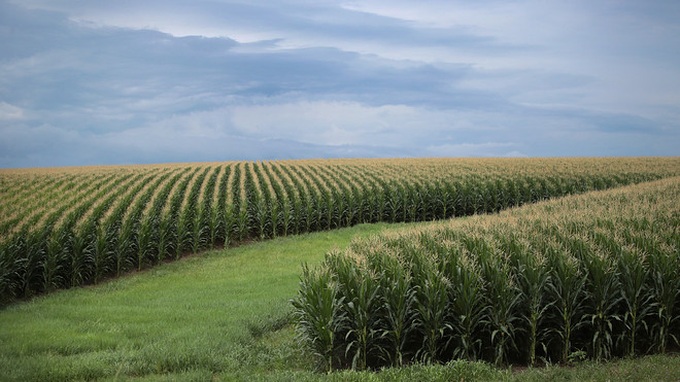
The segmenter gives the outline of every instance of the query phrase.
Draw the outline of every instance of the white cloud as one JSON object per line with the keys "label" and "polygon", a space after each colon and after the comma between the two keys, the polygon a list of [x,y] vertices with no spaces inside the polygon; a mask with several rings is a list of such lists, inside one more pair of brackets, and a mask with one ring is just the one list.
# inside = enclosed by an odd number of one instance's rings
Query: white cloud
{"label": "white cloud", "polygon": [[[403,105],[387,105],[372,107],[355,102],[303,101],[294,103],[250,106],[238,106],[233,108],[231,120],[235,128],[244,135],[264,138],[285,139],[308,143],[326,145],[359,145],[371,142],[373,137],[394,129],[408,130],[417,121],[419,113],[415,108]],[[404,144],[395,136],[392,141],[381,141],[382,144]],[[411,126],[404,126],[405,122]]]}
{"label": "white cloud", "polygon": [[0,101],[0,121],[5,120],[16,120],[24,118],[24,110],[21,108],[10,104],[5,102]]}
{"label": "white cloud", "polygon": [[512,158],[525,158],[529,157],[528,155],[522,152],[515,150],[508,152],[501,156]]}
{"label": "white cloud", "polygon": [[[515,147],[515,144],[510,142],[487,142],[485,143],[469,143],[451,144],[435,145],[427,147],[427,153],[437,157],[478,157],[482,156],[487,157],[492,156],[508,156],[506,151],[510,148]],[[522,154],[515,150],[509,153],[517,153],[522,156]]]}

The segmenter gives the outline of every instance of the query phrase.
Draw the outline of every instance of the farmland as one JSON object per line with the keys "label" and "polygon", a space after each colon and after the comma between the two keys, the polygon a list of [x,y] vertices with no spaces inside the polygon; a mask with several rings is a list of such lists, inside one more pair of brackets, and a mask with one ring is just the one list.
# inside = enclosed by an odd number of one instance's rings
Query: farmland
{"label": "farmland", "polygon": [[575,196],[504,212],[493,217],[485,216],[437,223],[432,226],[355,242],[347,251],[328,254],[322,266],[312,269],[305,268],[300,291],[295,303],[300,329],[324,370],[346,367],[360,369],[400,366],[414,362],[439,363],[454,359],[474,361],[481,360],[501,366],[511,363],[536,365],[539,361],[566,364],[576,355],[598,361],[658,352],[663,354],[680,340],[680,205],[680,178],[676,177],[633,187]]}
{"label": "farmland", "polygon": [[[324,377],[312,370],[345,367],[359,369],[402,364],[406,368],[373,374],[348,372],[331,375],[334,380],[452,380],[481,378],[491,380],[599,379],[639,379],[674,380],[679,358],[655,356],[603,365],[578,362],[582,359],[600,360],[674,350],[678,333],[677,272],[680,163],[676,158],[617,159],[293,161],[2,171],[3,263],[6,301],[75,285],[98,284],[7,304],[0,314],[0,380],[318,380]],[[332,347],[297,342],[294,330],[308,340],[316,334],[305,323],[305,294],[331,292],[333,338]],[[349,286],[360,292],[390,281],[405,288],[380,288],[373,303],[396,298],[385,291],[405,291],[407,305],[403,341],[395,341],[394,329],[383,326],[385,309],[371,310]],[[447,288],[465,286],[452,276],[456,268],[478,287],[479,324],[470,331],[468,352],[462,344],[462,319]],[[554,272],[563,261],[565,279],[580,287],[573,318],[560,324],[557,299],[559,288]],[[564,352],[574,369],[540,368],[516,374],[489,365],[561,363]],[[193,251],[258,241],[169,262]],[[419,221],[478,214],[464,218],[416,224],[363,224]],[[150,221],[147,245],[140,246],[140,227]],[[23,258],[17,244],[34,242]],[[50,284],[44,285],[49,264],[55,265]],[[437,304],[447,305],[438,327]],[[141,269],[149,270],[110,280],[115,275]],[[318,277],[330,277],[330,282],[314,287]],[[547,283],[528,283],[547,273]],[[643,274],[637,284],[628,276]],[[581,194],[535,203],[567,194]],[[159,252],[159,237],[167,242]],[[573,326],[568,342],[565,329]],[[493,329],[505,319],[505,328]]]}
{"label": "farmland", "polygon": [[490,212],[554,197],[648,181],[680,174],[680,161],[676,158],[631,158],[627,159],[515,159],[325,160],[305,161],[243,162],[88,168],[68,168],[25,170],[3,170],[0,174],[0,297],[2,303],[59,289],[97,283],[133,270],[142,270],[189,253],[256,240],[351,226],[362,223],[427,221]]}

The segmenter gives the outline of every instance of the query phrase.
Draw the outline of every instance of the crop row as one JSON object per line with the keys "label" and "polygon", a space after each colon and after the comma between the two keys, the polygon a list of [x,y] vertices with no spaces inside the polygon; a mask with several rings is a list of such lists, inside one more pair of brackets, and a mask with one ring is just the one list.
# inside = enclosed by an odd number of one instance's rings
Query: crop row
{"label": "crop row", "polygon": [[0,303],[57,289],[92,283],[136,269],[141,269],[194,252],[250,240],[329,229],[373,222],[423,221],[492,212],[553,197],[647,181],[680,174],[680,161],[676,158],[631,158],[627,159],[493,159],[339,160],[242,162],[89,168],[0,170]]}
{"label": "crop row", "polygon": [[680,206],[680,177],[646,184],[549,201],[492,215],[435,223],[425,228],[355,242],[345,253],[330,252],[321,266],[314,269],[304,268],[298,296],[293,300],[299,333],[325,369],[350,368],[361,369],[403,365],[414,362],[447,362],[452,359],[483,360],[499,365],[553,362],[566,363],[583,357],[599,360],[665,351],[680,344]]}

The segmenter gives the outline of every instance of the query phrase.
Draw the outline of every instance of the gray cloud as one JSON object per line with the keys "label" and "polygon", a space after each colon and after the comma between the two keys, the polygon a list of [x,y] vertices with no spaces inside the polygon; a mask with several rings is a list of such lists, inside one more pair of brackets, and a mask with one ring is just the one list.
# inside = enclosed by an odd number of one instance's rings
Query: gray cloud
{"label": "gray cloud", "polygon": [[[379,1],[366,9],[344,7],[333,1],[315,2],[290,1],[273,3],[215,2],[110,2],[25,0],[20,3],[0,2],[0,167],[218,160],[367,156],[678,155],[680,109],[676,90],[680,60],[673,42],[644,44],[650,37],[671,36],[679,29],[673,20],[649,10],[639,20],[626,2],[607,23],[616,32],[635,34],[618,20],[636,20],[643,26],[660,17],[660,31],[642,33],[629,48],[614,43],[599,56],[561,58],[573,48],[555,48],[550,40],[530,37],[510,19],[507,36],[499,35],[491,24],[473,25],[487,9],[492,21],[498,9],[509,9],[520,16],[523,3],[492,2],[461,10],[473,24],[463,25],[448,21],[447,16],[431,12],[435,7],[423,2],[422,13],[409,20],[398,17],[400,4],[382,13]],[[632,59],[603,70],[599,64],[586,68],[581,62],[611,63],[624,56]],[[565,46],[589,45],[589,41],[567,40]],[[636,49],[649,55],[643,60],[632,57]],[[546,31],[546,35],[564,33],[557,29]]]}

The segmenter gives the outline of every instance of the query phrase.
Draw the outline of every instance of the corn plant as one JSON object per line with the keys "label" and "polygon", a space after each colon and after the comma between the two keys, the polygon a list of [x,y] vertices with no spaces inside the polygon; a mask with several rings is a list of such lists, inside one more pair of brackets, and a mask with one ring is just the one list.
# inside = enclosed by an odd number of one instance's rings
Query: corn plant
{"label": "corn plant", "polygon": [[422,339],[422,345],[416,355],[418,359],[427,363],[437,362],[439,358],[439,350],[445,342],[445,318],[447,309],[450,284],[447,278],[436,269],[426,268],[426,265],[421,263],[413,267],[414,287],[415,294],[414,299],[415,316],[414,321],[415,329]]}
{"label": "corn plant", "polygon": [[71,241],[68,247],[72,255],[64,257],[70,257],[70,265],[69,269],[70,275],[69,286],[72,287],[78,286],[86,283],[92,277],[93,263],[93,247],[91,242],[88,237],[76,234],[72,232],[69,235]]}
{"label": "corn plant", "polygon": [[481,272],[478,265],[471,254],[462,253],[451,265],[448,274],[451,284],[449,311],[450,319],[449,327],[453,334],[452,338],[455,343],[452,357],[473,361],[478,360],[481,356],[482,341],[481,332],[483,325],[488,319],[488,305],[486,301],[485,287]]}
{"label": "corn plant", "polygon": [[111,266],[110,261],[111,255],[108,244],[109,242],[108,231],[102,226],[98,226],[94,234],[93,259],[93,283],[98,283],[111,272]]}
{"label": "corn plant", "polygon": [[49,254],[52,257],[47,257],[47,248],[46,243],[49,243],[53,228],[54,223],[50,221],[38,233],[26,235],[26,240],[21,242],[23,245],[18,248],[23,251],[23,255],[19,263],[20,288],[22,297],[29,297],[41,291],[41,286],[45,284],[44,274],[54,275],[54,277],[50,277],[51,281],[58,283],[57,276],[60,272],[60,244],[56,241],[52,241],[52,248],[55,250]]}
{"label": "corn plant", "polygon": [[230,227],[233,232],[229,235],[238,241],[243,241],[247,237],[249,229],[248,210],[247,212],[248,206],[247,196],[245,188],[245,175],[242,164],[237,164],[234,168],[234,174],[232,186],[232,195],[233,207],[231,208],[233,219],[233,225]]}
{"label": "corn plant", "polygon": [[546,259],[551,272],[550,281],[547,285],[552,306],[552,312],[550,335],[559,341],[558,361],[562,363],[568,363],[571,352],[575,350],[572,343],[575,331],[585,326],[587,322],[585,318],[586,278],[577,261],[574,257],[558,252],[553,248],[547,248]]}
{"label": "corn plant", "polygon": [[283,190],[281,193],[285,195],[281,208],[283,213],[284,225],[284,235],[301,233],[302,221],[303,218],[302,207],[305,203],[306,198],[306,194],[296,178],[292,178],[292,175],[285,166],[278,164],[272,167],[272,170],[281,183]]}
{"label": "corn plant", "polygon": [[331,273],[328,269],[310,270],[307,266],[303,265],[299,294],[292,302],[297,323],[298,334],[303,342],[309,346],[312,352],[320,361],[320,365],[323,370],[329,372],[333,370],[336,350],[336,332],[345,325],[346,318],[342,313],[341,307],[344,301],[338,294],[338,286]]}
{"label": "corn plant", "polygon": [[277,223],[273,225],[273,234],[287,236],[292,229],[293,215],[292,206],[289,199],[292,197],[288,195],[288,190],[280,184],[283,182],[280,174],[275,167],[270,164],[262,165],[267,179],[268,179],[274,194],[274,204],[272,208],[272,214],[277,216],[271,219],[276,219]]}
{"label": "corn plant", "polygon": [[646,261],[644,253],[640,253],[633,247],[628,247],[621,250],[618,257],[618,271],[621,296],[626,308],[622,318],[625,329],[621,334],[617,341],[627,343],[625,354],[629,356],[635,356],[639,350],[637,346],[639,339],[639,335],[645,335],[648,331],[647,322],[653,310],[655,305],[651,291],[647,284],[650,274],[648,267],[645,265]]}
{"label": "corn plant", "polygon": [[344,311],[340,316],[345,317],[340,333],[345,333],[341,341],[344,346],[344,356],[351,360],[351,369],[364,370],[368,364],[368,358],[374,350],[378,338],[379,332],[377,325],[379,316],[381,286],[374,275],[360,267],[348,257],[333,255],[327,258],[327,263],[334,272],[333,276],[338,286],[338,295],[343,302],[342,306]]}
{"label": "corn plant", "polygon": [[260,239],[269,238],[277,236],[277,231],[279,223],[279,219],[280,215],[276,204],[274,200],[273,190],[271,190],[267,181],[261,171],[262,163],[257,163],[252,165],[253,181],[253,185],[255,189],[259,190],[259,193],[256,210],[256,220],[258,224]]}
{"label": "corn plant", "polygon": [[532,251],[529,244],[520,242],[512,233],[503,232],[507,235],[499,240],[506,240],[502,248],[509,254],[512,270],[518,283],[520,300],[516,303],[519,307],[523,307],[520,314],[528,335],[528,362],[531,367],[537,364],[537,354],[540,350],[539,345],[545,350],[546,344],[546,333],[545,324],[551,304],[547,297],[549,284],[551,280],[550,270],[542,253]]}
{"label": "corn plant", "polygon": [[64,244],[69,238],[68,233],[60,230],[58,232],[50,237],[46,247],[44,261],[42,266],[43,274],[43,290],[48,292],[58,289],[64,282],[64,276],[62,271],[64,266],[63,262]]}
{"label": "corn plant", "polygon": [[223,167],[217,166],[214,170],[200,191],[202,202],[199,207],[199,213],[195,216],[192,231],[192,242],[191,247],[193,254],[207,248],[209,244],[214,243],[215,231],[216,214],[212,213],[218,209],[213,207],[213,203],[215,199],[217,179]]}
{"label": "corn plant", "polygon": [[487,317],[484,321],[487,327],[487,331],[490,335],[490,343],[493,350],[493,361],[498,366],[508,364],[508,353],[517,350],[515,338],[521,330],[522,317],[519,311],[519,305],[522,300],[520,290],[510,272],[509,266],[499,254],[494,252],[492,248],[480,246],[476,254],[480,259],[480,265],[487,288],[487,298],[488,308]]}
{"label": "corn plant", "polygon": [[146,208],[153,196],[159,186],[168,178],[170,174],[164,174],[157,179],[137,198],[131,207],[129,213],[126,217],[126,221],[129,221],[132,240],[134,249],[129,252],[127,261],[131,268],[136,268],[140,270],[143,268],[152,236],[152,226],[145,218],[144,213]]}
{"label": "corn plant", "polygon": [[18,289],[18,262],[14,255],[16,253],[17,243],[14,241],[10,241],[0,245],[0,304],[5,304],[15,297],[15,294]]}
{"label": "corn plant", "polygon": [[168,248],[168,235],[169,221],[163,218],[163,210],[171,194],[177,185],[182,183],[181,180],[183,176],[187,174],[190,168],[186,168],[181,171],[177,171],[157,193],[155,193],[150,208],[147,209],[141,218],[137,239],[138,255],[138,264],[142,264],[145,260],[151,264],[161,262],[165,256],[165,254],[171,252]]}
{"label": "corn plant", "polygon": [[393,366],[402,366],[407,358],[409,340],[415,330],[414,313],[414,305],[416,301],[416,291],[412,286],[412,278],[408,266],[394,256],[382,252],[376,255],[368,257],[369,265],[374,272],[382,272],[379,278],[382,302],[383,324],[379,335],[387,343],[382,349],[382,358],[389,364]]}
{"label": "corn plant", "polygon": [[611,358],[614,352],[614,324],[622,319],[617,310],[619,304],[623,299],[620,292],[618,271],[610,258],[598,253],[594,253],[584,262],[588,272],[587,291],[589,298],[589,308],[584,317],[588,320],[592,332],[591,336],[592,356],[596,361],[605,360]]}
{"label": "corn plant", "polygon": [[155,217],[149,218],[147,217],[139,223],[135,237],[136,238],[136,242],[135,246],[137,250],[136,257],[136,266],[137,270],[141,270],[146,264],[148,259],[152,258],[151,254],[154,249],[152,244],[154,240],[154,223]]}
{"label": "corn plant", "polygon": [[179,258],[183,252],[192,251],[200,246],[202,226],[202,221],[200,215],[200,208],[199,201],[204,181],[211,168],[207,166],[195,179],[189,193],[186,195],[182,205],[177,226],[177,242],[175,258]]}
{"label": "corn plant", "polygon": [[672,328],[680,321],[680,316],[674,314],[677,308],[676,304],[680,304],[680,277],[679,273],[680,263],[678,253],[672,254],[666,253],[659,251],[652,251],[649,255],[651,277],[649,285],[653,303],[653,307],[651,313],[654,318],[649,325],[652,338],[656,348],[655,350],[661,353],[665,353],[670,343],[678,344],[680,339],[678,338],[677,334],[672,332]]}
{"label": "corn plant", "polygon": [[131,264],[130,259],[132,258],[131,253],[134,253],[136,244],[134,236],[133,226],[132,222],[128,220],[123,220],[120,227],[117,231],[116,244],[113,252],[114,258],[115,275],[118,277],[123,273],[132,268],[133,264]]}
{"label": "corn plant", "polygon": [[190,183],[201,168],[197,168],[179,182],[174,190],[170,202],[164,207],[165,211],[161,217],[159,225],[158,255],[158,262],[162,261],[168,255],[174,255],[175,258],[181,255],[182,251],[182,241],[185,237],[186,231],[186,214],[182,215],[182,211],[181,207],[184,200],[186,191]]}
{"label": "corn plant", "polygon": [[[228,210],[227,204],[228,200],[229,180],[233,173],[232,171],[232,167],[228,165],[224,167],[224,171],[219,182],[217,193],[217,202],[214,208],[210,212],[210,246],[213,247],[224,244],[226,246],[229,242],[229,233],[231,230],[231,222],[228,222],[227,213],[230,218],[233,214],[233,212]],[[233,208],[233,204],[229,204],[229,208]]]}

